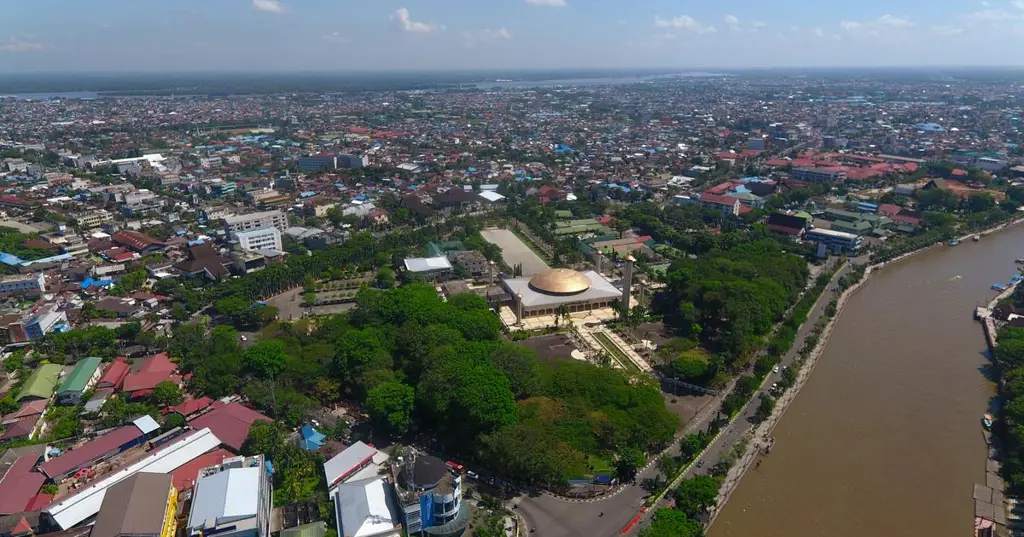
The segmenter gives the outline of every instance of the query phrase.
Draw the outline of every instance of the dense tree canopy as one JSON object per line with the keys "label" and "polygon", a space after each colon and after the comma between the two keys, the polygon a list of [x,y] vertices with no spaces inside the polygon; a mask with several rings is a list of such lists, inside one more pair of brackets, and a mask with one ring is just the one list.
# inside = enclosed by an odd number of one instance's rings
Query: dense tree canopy
{"label": "dense tree canopy", "polygon": [[656,307],[665,314],[666,321],[685,337],[701,340],[706,348],[727,355],[734,363],[741,363],[784,314],[803,288],[808,276],[808,270],[804,259],[787,251],[779,242],[767,238],[723,249],[715,249],[695,259],[684,257],[672,263],[667,276],[668,289],[659,297]]}
{"label": "dense tree canopy", "polygon": [[534,483],[563,487],[567,478],[596,471],[614,471],[615,460],[636,464],[637,454],[661,447],[671,440],[680,420],[665,409],[663,397],[654,385],[613,370],[573,361],[541,365],[533,351],[500,340],[500,322],[478,295],[457,295],[442,301],[432,287],[414,283],[387,290],[364,288],[356,297],[356,307],[350,314],[273,324],[263,330],[257,343],[243,352],[235,329],[222,325],[209,331],[200,323],[179,326],[172,340],[172,352],[186,372],[193,372],[192,388],[211,397],[240,392],[263,412],[290,425],[297,425],[319,404],[348,399],[363,403],[374,423],[391,434],[400,436],[411,430],[432,433],[447,452]]}

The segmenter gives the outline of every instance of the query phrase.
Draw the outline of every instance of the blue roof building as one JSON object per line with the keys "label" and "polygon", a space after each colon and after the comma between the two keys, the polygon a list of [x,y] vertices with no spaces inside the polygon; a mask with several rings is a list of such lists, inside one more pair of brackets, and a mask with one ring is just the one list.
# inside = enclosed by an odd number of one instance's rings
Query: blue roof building
{"label": "blue roof building", "polygon": [[311,451],[316,451],[323,445],[326,439],[325,435],[315,430],[311,425],[307,424],[300,429],[300,445],[304,450]]}

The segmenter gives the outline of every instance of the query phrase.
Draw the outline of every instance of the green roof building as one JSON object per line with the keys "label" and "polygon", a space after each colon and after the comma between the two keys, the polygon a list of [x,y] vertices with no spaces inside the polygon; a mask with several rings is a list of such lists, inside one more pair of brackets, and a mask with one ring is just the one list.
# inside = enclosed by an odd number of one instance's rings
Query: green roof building
{"label": "green roof building", "polygon": [[58,401],[63,404],[77,404],[81,399],[84,392],[99,378],[101,359],[97,357],[89,357],[79,361],[73,370],[69,373],[57,392]]}
{"label": "green roof building", "polygon": [[49,399],[53,393],[54,389],[57,385],[60,374],[62,370],[62,366],[58,364],[48,364],[40,364],[32,373],[26,381],[19,392],[15,400],[19,402],[26,399]]}

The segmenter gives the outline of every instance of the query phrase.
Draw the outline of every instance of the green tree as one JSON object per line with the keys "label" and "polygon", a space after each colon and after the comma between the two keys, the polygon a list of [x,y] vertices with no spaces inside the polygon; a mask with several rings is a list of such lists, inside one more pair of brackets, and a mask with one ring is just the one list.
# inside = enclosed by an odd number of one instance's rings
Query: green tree
{"label": "green tree", "polygon": [[676,508],[683,512],[687,517],[695,519],[705,512],[716,503],[720,485],[720,481],[714,477],[706,475],[699,475],[683,480],[675,492]]}
{"label": "green tree", "polygon": [[248,348],[243,355],[243,364],[261,377],[272,379],[280,375],[285,370],[287,359],[285,352],[284,343],[277,339],[265,339]]}
{"label": "green tree", "polygon": [[755,414],[755,420],[758,422],[764,422],[771,414],[775,405],[775,399],[770,396],[762,394],[759,404]]}
{"label": "green tree", "polygon": [[415,389],[398,381],[389,381],[376,386],[367,393],[366,403],[370,417],[379,424],[387,428],[391,433],[401,435],[407,431],[412,422],[412,415],[415,398]]}
{"label": "green tree", "polygon": [[491,363],[495,365],[509,380],[511,390],[517,399],[521,399],[529,397],[538,391],[541,370],[539,362],[534,351],[526,347],[508,344],[503,344],[492,352],[490,356]]}
{"label": "green tree", "polygon": [[625,447],[619,453],[619,457],[616,463],[616,471],[618,478],[622,481],[628,481],[634,478],[638,470],[643,467],[646,461],[646,456],[642,449],[634,447]]}
{"label": "green tree", "polygon": [[655,511],[651,524],[640,532],[640,537],[703,537],[704,533],[700,523],[690,518],[684,512],[674,509],[662,508]]}
{"label": "green tree", "polygon": [[170,381],[164,381],[159,383],[154,387],[152,392],[149,397],[150,402],[158,406],[172,406],[180,404],[184,398],[181,389],[174,383]]}
{"label": "green tree", "polygon": [[680,356],[673,360],[671,364],[671,371],[680,379],[686,381],[690,381],[702,378],[706,375],[709,369],[709,362],[706,353],[695,351],[687,351],[680,354]]}

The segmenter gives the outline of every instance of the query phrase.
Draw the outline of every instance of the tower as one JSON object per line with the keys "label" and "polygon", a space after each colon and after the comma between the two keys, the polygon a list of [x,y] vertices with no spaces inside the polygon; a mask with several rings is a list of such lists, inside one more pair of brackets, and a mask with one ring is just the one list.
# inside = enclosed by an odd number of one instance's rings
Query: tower
{"label": "tower", "polygon": [[595,252],[595,261],[596,271],[598,274],[602,274],[602,259],[603,257],[600,251]]}
{"label": "tower", "polygon": [[635,260],[632,255],[628,255],[625,260],[625,264],[622,282],[622,311],[624,316],[628,315],[630,307],[630,301],[633,273]]}
{"label": "tower", "polygon": [[523,318],[523,295],[520,293],[516,293],[516,324],[521,326]]}
{"label": "tower", "polygon": [[493,261],[489,261],[488,266],[488,285],[490,286],[494,285],[494,271],[496,263]]}

